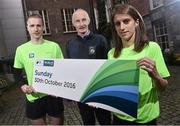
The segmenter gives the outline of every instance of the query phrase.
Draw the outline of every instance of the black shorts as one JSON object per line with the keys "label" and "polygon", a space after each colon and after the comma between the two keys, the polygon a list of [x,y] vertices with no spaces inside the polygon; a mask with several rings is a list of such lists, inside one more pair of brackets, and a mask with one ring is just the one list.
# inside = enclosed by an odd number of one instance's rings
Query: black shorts
{"label": "black shorts", "polygon": [[32,102],[29,102],[27,99],[26,106],[26,116],[31,119],[36,119],[46,116],[47,113],[50,116],[55,117],[59,117],[64,114],[63,113],[64,109],[63,102],[62,98],[58,97],[48,96],[44,96],[46,97],[43,97]]}

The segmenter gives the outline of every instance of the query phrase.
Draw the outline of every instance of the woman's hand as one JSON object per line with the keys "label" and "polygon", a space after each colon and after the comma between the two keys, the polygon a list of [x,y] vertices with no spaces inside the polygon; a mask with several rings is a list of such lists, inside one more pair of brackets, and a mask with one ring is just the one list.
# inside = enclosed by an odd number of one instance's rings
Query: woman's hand
{"label": "woman's hand", "polygon": [[148,72],[148,73],[150,76],[151,77],[154,79],[159,77],[159,73],[157,72],[156,65],[155,61],[154,61],[147,57],[143,57],[145,58],[140,58],[142,59],[138,60],[138,64],[140,67],[141,68]]}
{"label": "woman's hand", "polygon": [[155,61],[154,61],[151,59],[147,57],[143,57],[145,58],[142,58],[137,62],[140,67],[141,68],[148,72],[149,76],[155,81],[155,83],[159,90],[164,90],[167,85],[168,85],[168,81],[160,76],[157,70]]}

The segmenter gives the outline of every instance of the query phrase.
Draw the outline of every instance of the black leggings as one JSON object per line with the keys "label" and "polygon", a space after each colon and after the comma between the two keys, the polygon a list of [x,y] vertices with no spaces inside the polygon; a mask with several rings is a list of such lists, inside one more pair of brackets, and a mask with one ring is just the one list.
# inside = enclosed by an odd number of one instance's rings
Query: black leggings
{"label": "black leggings", "polygon": [[95,125],[95,116],[96,116],[98,121],[100,125],[110,125],[111,123],[111,113],[108,111],[98,108],[91,107],[85,104],[79,103],[78,102],[78,106],[80,110],[80,112],[83,122],[84,125]]}
{"label": "black leggings", "polygon": [[157,125],[156,119],[153,120],[147,123],[140,123],[127,121],[119,119],[117,116],[113,115],[113,125]]}

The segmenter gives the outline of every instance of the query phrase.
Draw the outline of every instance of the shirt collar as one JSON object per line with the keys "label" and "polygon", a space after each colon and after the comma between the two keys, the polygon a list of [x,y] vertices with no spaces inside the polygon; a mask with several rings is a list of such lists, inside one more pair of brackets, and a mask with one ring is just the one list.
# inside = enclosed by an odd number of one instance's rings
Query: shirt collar
{"label": "shirt collar", "polygon": [[93,33],[91,31],[87,31],[83,37],[82,37],[78,35],[76,36],[79,38],[83,39],[87,39],[93,35]]}

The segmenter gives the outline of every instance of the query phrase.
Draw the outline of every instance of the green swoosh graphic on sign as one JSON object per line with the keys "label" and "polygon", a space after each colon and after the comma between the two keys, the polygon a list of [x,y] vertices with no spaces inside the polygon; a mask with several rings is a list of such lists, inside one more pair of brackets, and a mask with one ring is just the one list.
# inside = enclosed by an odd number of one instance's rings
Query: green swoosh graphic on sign
{"label": "green swoosh graphic on sign", "polygon": [[89,83],[87,88],[83,94],[81,98],[81,100],[83,99],[90,94],[95,91],[101,88],[112,85],[132,85],[137,85],[138,80],[139,80],[137,72],[139,72],[139,69],[137,69],[137,61],[133,60],[108,60],[110,61],[106,61],[100,68],[93,77]]}

